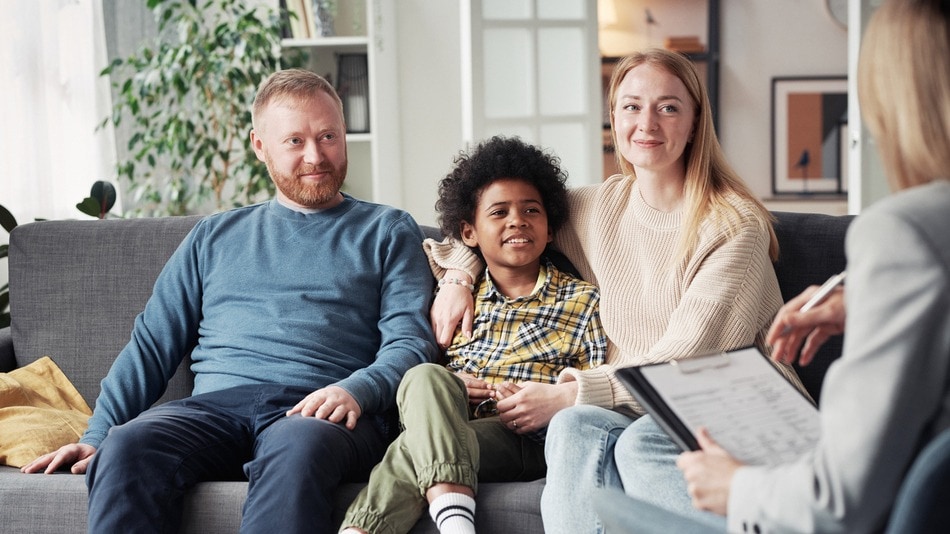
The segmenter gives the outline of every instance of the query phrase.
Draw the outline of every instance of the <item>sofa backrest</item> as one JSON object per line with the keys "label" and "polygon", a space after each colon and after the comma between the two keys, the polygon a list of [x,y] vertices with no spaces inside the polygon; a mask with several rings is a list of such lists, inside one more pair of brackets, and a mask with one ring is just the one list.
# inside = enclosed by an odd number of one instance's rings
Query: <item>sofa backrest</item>
{"label": "sofa backrest", "polygon": [[[11,321],[11,331],[17,367],[22,367],[44,356],[50,356],[61,368],[92,408],[100,390],[100,382],[107,373],[117,355],[129,340],[135,317],[143,310],[158,275],[167,260],[201,216],[69,221],[45,221],[19,225],[10,235],[9,266]],[[186,356],[159,402],[189,396],[193,387],[193,375],[189,369],[191,362]],[[422,227],[427,237],[441,238],[437,227]]]}
{"label": "sofa backrest", "polygon": [[[48,354],[63,370],[91,406],[99,394],[99,383],[124,345],[128,342],[135,317],[143,309],[161,268],[187,233],[201,216],[92,221],[48,221],[20,225],[10,236],[9,269],[11,308],[11,332],[18,366],[22,366]],[[844,235],[852,217],[776,212],[776,230],[781,250],[775,269],[784,300],[790,299],[812,284],[818,284],[844,268]],[[817,401],[820,397],[820,385],[829,364],[840,355],[842,341],[839,337],[826,343],[812,364],[798,370],[804,384]],[[187,396],[192,391],[193,378],[188,368],[191,359],[186,358],[160,401]],[[438,227],[422,226],[427,237],[440,238]],[[560,268],[571,270],[562,256],[554,260]]]}
{"label": "sofa backrest", "polygon": [[[46,221],[19,225],[10,235],[9,262],[11,330],[17,366],[23,366],[45,355],[50,356],[64,371],[92,408],[99,391],[99,382],[105,376],[116,356],[128,341],[135,317],[144,308],[158,274],[174,250],[200,217],[183,217],[71,221]],[[192,389],[190,372],[177,372],[163,398],[175,398],[189,395]]]}
{"label": "sofa backrest", "polygon": [[[819,285],[832,275],[845,269],[846,264],[844,242],[847,229],[854,217],[848,215],[834,216],[821,214],[786,212],[772,212],[776,218],[775,229],[779,243],[780,255],[774,266],[784,301],[788,301],[799,294],[810,285]],[[830,339],[821,347],[812,363],[804,367],[795,365],[796,370],[804,385],[816,402],[820,402],[821,386],[828,366],[841,355],[843,337],[837,336]]]}

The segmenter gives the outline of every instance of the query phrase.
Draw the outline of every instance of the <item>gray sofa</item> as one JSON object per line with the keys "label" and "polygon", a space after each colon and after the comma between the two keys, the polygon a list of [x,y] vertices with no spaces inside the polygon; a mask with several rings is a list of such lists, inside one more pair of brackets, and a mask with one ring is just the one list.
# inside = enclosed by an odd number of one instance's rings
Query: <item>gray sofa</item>
{"label": "gray sofa", "polygon": [[[0,331],[0,372],[14,370],[48,354],[53,358],[92,407],[99,392],[99,382],[128,338],[136,314],[143,308],[160,268],[199,217],[162,218],[95,221],[50,221],[21,225],[11,233],[9,259],[12,326]],[[12,467],[0,466],[0,531],[59,534],[86,531],[86,490],[83,477],[69,474],[24,475]],[[844,267],[843,240],[850,218],[810,214],[777,213],[777,228],[783,253],[775,268],[786,300],[811,283],[819,283]],[[479,532],[543,533],[539,505],[543,480],[524,483],[484,484],[480,487],[476,520]],[[187,495],[183,531],[196,533],[237,532],[247,485],[243,482],[206,482],[199,485]],[[813,365],[801,370],[802,380],[816,399],[820,397],[820,383],[827,365],[840,354],[840,340],[826,346]],[[185,361],[159,402],[189,395],[193,379]],[[335,512],[339,520],[361,485],[348,483],[340,488]],[[412,532],[437,532],[425,517]],[[436,234],[435,228],[424,228],[428,235]]]}

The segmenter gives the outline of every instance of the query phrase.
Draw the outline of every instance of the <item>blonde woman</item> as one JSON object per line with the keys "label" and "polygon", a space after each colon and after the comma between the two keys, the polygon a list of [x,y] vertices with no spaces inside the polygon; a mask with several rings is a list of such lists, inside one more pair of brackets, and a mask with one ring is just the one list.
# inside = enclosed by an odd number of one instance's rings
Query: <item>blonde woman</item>
{"label": "blonde woman", "polygon": [[[601,287],[601,316],[609,339],[607,364],[587,371],[564,370],[557,384],[548,386],[552,413],[546,446],[547,480],[541,503],[546,532],[599,532],[602,528],[592,506],[593,489],[604,486],[623,487],[627,492],[687,513],[694,512],[674,462],[679,449],[641,408],[615,376],[615,368],[667,361],[712,351],[755,345],[766,351],[765,334],[782,301],[771,261],[779,253],[769,214],[725,161],[714,131],[707,95],[692,63],[679,53],[653,48],[623,59],[616,67],[609,87],[612,131],[622,174],[570,192],[571,221],[558,235],[554,244],[575,264],[583,277]],[[448,343],[461,317],[463,331],[471,331],[471,295],[454,287],[453,293],[441,292],[433,306],[432,319],[439,343]],[[450,267],[449,278],[477,275],[483,266],[458,243],[430,247],[437,277]],[[681,486],[661,495],[649,491],[655,480],[673,479]],[[798,382],[789,368],[783,368],[791,379]],[[722,520],[705,513],[715,524]]]}

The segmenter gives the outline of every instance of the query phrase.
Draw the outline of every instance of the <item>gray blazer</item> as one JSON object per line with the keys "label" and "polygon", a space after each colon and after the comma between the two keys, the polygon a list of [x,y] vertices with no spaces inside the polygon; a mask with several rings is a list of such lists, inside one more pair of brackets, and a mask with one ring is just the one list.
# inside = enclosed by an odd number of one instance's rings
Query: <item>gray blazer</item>
{"label": "gray blazer", "polygon": [[772,467],[743,467],[733,477],[728,508],[728,525],[731,532],[871,532],[882,529],[901,482],[914,456],[936,433],[950,425],[950,207],[950,181],[944,180],[900,192],[876,203],[857,217],[849,230],[846,242],[848,276],[845,289],[847,320],[842,357],[831,366],[823,384],[821,408],[822,437],[815,450],[794,464]]}

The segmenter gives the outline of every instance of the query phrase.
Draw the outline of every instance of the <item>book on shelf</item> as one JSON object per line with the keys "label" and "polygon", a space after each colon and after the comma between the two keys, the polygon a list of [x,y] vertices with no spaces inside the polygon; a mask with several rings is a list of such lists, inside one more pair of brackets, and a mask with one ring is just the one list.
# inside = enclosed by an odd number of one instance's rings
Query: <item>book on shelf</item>
{"label": "book on shelf", "polygon": [[281,0],[288,13],[288,26],[290,30],[290,37],[294,39],[307,39],[312,38],[313,16],[312,5],[310,0]]}
{"label": "book on shelf", "polygon": [[312,0],[301,0],[304,17],[303,16],[304,24],[304,38],[312,38],[316,37],[316,27],[314,15],[314,6]]}

